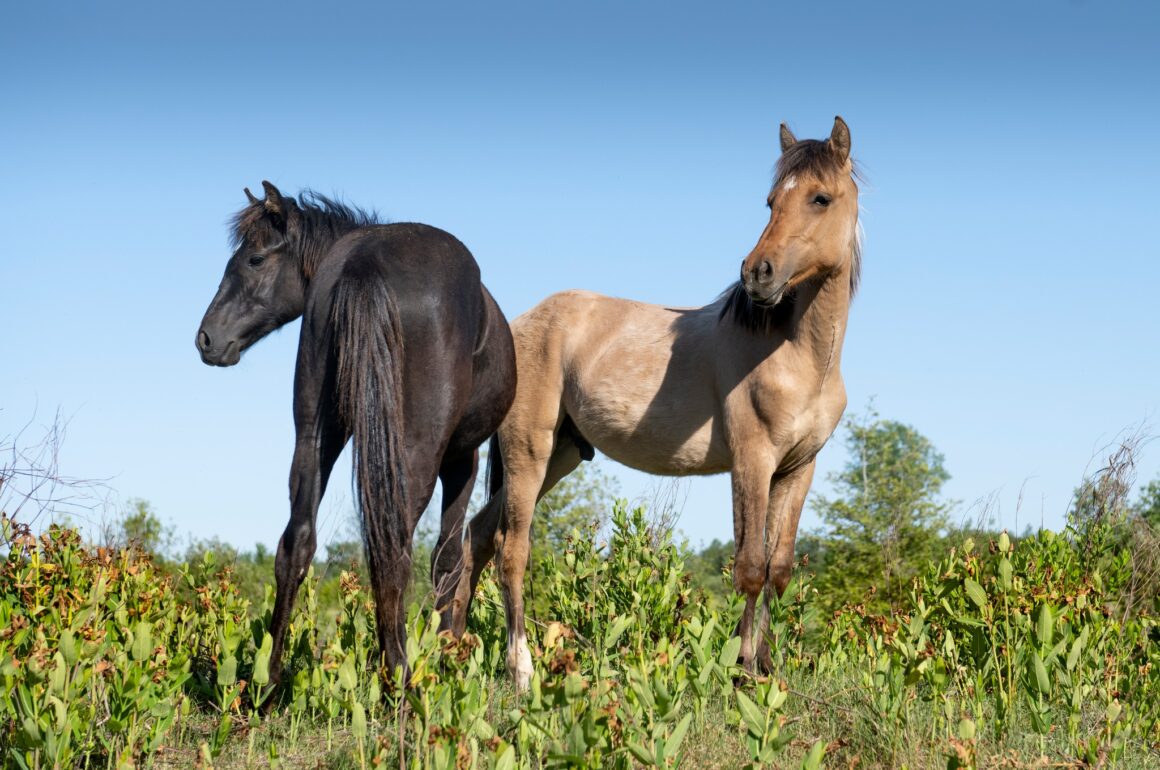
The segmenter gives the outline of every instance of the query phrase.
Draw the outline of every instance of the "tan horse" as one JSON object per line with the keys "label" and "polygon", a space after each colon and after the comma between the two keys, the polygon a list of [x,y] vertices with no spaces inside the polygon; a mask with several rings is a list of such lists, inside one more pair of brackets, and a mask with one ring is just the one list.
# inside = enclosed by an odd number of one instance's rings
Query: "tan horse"
{"label": "tan horse", "polygon": [[783,123],[780,138],[782,152],[769,198],[770,222],[741,266],[741,280],[708,307],[675,309],[573,290],[554,295],[513,321],[518,377],[516,399],[497,436],[499,466],[493,470],[490,501],[470,525],[470,559],[455,602],[455,631],[462,632],[478,575],[497,549],[507,616],[507,665],[518,687],[526,686],[533,669],[526,640],[522,589],[529,552],[530,521],[537,501],[596,447],[620,463],[651,473],[669,475],[731,473],[736,554],[734,583],[747,600],[740,627],[742,659],[751,670],[757,660],[768,666],[769,649],[763,633],[754,645],[755,608],[759,594],[766,590],[759,628],[764,627],[773,590],[781,594],[789,580],[800,513],[814,472],[815,456],[833,432],[847,403],[839,365],[850,303],[858,281],[860,258],[857,189],[848,128],[839,116],[827,141],[797,140]]}

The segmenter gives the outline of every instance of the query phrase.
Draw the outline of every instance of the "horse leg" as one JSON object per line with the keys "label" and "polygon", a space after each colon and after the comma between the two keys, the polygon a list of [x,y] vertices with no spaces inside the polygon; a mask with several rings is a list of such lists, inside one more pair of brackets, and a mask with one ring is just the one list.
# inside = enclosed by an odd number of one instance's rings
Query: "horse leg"
{"label": "horse leg", "polygon": [[746,670],[753,671],[756,648],[753,637],[756,603],[765,581],[764,536],[766,514],[768,509],[772,466],[751,457],[744,463],[738,462],[732,472],[735,546],[734,587],[745,596],[745,606],[738,628],[741,644],[739,658]]}
{"label": "horse leg", "polygon": [[348,438],[332,403],[302,397],[295,399],[296,442],[289,483],[291,502],[290,520],[278,544],[275,563],[276,595],[270,630],[273,642],[270,664],[270,686],[277,684],[281,676],[284,639],[296,599],[298,589],[309,567],[316,548],[315,522],[317,511],[333,466]]}
{"label": "horse leg", "polygon": [[771,485],[771,492],[766,523],[766,568],[762,612],[758,622],[759,640],[756,664],[763,673],[772,673],[772,659],[768,634],[770,607],[774,593],[779,597],[783,594],[790,579],[793,564],[797,530],[805,500],[814,475],[815,461],[811,461],[782,476],[775,477]]}
{"label": "horse leg", "polygon": [[[498,493],[472,519],[468,528],[468,546],[465,550],[465,566],[456,597],[456,616],[453,631],[457,636],[465,632],[467,619],[478,581],[483,569],[501,547],[504,538],[500,527],[502,509]],[[537,502],[565,476],[577,467],[582,459],[581,449],[572,441],[561,441],[558,436],[538,497]]]}
{"label": "horse leg", "polygon": [[478,467],[478,451],[473,451],[468,455],[450,460],[445,460],[438,473],[442,484],[442,512],[440,536],[431,557],[431,578],[436,597],[435,610],[441,613],[440,631],[453,629],[455,617],[458,611],[455,600],[464,560],[463,531],[466,511],[473,489]]}
{"label": "horse leg", "polygon": [[526,638],[523,592],[523,586],[530,548],[530,526],[535,507],[544,484],[554,447],[554,429],[528,435],[524,450],[516,457],[505,449],[505,483],[500,495],[503,507],[501,526],[503,537],[499,563],[499,576],[504,597],[508,638],[507,667],[518,692],[528,689],[533,671],[531,657]]}
{"label": "horse leg", "polygon": [[463,552],[464,563],[454,601],[454,615],[451,630],[456,637],[462,636],[465,630],[476,587],[483,570],[491,560],[498,549],[502,540],[499,530],[502,510],[500,495],[496,493],[469,522]]}

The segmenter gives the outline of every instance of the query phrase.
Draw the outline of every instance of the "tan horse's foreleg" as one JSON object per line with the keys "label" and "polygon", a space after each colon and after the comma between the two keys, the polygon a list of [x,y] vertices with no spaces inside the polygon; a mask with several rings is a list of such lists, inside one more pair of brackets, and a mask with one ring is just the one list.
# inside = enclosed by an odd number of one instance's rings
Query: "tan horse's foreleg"
{"label": "tan horse's foreleg", "polygon": [[735,546],[734,587],[745,596],[745,607],[738,628],[741,640],[740,659],[746,669],[752,671],[756,649],[753,635],[756,603],[765,581],[765,558],[764,535],[773,467],[772,462],[763,462],[751,457],[737,459],[732,474]]}
{"label": "tan horse's foreleg", "polygon": [[770,613],[770,607],[774,593],[779,597],[783,594],[790,579],[795,553],[796,536],[802,510],[814,473],[816,461],[812,460],[788,473],[773,479],[766,522],[766,564],[763,603],[757,626],[759,640],[757,654],[757,666],[763,673],[771,673],[772,659],[768,638]]}

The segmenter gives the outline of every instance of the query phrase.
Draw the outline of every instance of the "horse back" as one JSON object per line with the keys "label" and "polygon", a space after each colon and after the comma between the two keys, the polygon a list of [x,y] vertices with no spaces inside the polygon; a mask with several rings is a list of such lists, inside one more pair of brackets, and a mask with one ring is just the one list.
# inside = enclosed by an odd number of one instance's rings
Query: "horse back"
{"label": "horse back", "polygon": [[[478,445],[489,433],[475,435],[486,428],[492,433],[503,416],[474,415],[479,401],[504,405],[504,389],[514,390],[514,363],[504,367],[505,355],[512,359],[510,333],[506,320],[480,281],[479,267],[469,250],[454,236],[436,227],[414,222],[363,227],[336,241],[319,264],[307,301],[302,334],[317,336],[315,347],[321,351],[334,336],[333,301],[341,286],[359,286],[388,297],[397,318],[401,347],[403,404],[408,443],[439,447],[450,443]],[[480,424],[467,436],[457,437],[459,425],[465,418]],[[366,328],[366,335],[381,333],[378,329]]]}

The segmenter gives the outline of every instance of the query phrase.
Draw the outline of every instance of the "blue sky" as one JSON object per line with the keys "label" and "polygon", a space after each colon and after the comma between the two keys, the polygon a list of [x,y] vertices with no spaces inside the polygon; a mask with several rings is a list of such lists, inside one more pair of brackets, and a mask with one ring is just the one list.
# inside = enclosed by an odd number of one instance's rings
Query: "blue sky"
{"label": "blue sky", "polygon": [[[231,3],[6,4],[0,19],[0,437],[49,422],[58,408],[70,421],[60,463],[66,475],[107,479],[117,496],[145,498],[181,531],[245,545],[276,542],[288,514],[286,483],[293,438],[289,405],[297,325],[262,342],[231,371],[204,367],[193,348],[194,333],[228,256],[225,222],[263,178],[290,192],[308,186],[378,210],[390,220],[419,220],[449,229],[471,247],[500,305],[512,318],[554,291],[574,287],[669,304],[704,305],[728,284],[765,223],[764,201],[783,119],[802,137],[827,135],[835,113],[847,119],[867,179],[862,197],[866,242],[864,282],[852,312],[843,368],[853,410],[872,398],[882,416],[916,425],[946,456],[949,496],[970,504],[988,497],[1001,525],[1060,525],[1072,489],[1104,445],[1160,409],[1158,203],[1160,88],[1160,5],[1029,1],[1015,3],[815,4],[650,2],[373,4]],[[694,542],[732,536],[728,481],[716,477],[688,482],[680,525]],[[322,542],[339,532],[349,509],[349,464],[343,460],[319,516]],[[652,495],[648,478],[616,470],[628,497]],[[821,455],[822,472],[839,468],[845,452],[837,439]],[[1141,479],[1160,474],[1160,445],[1142,454]]]}

